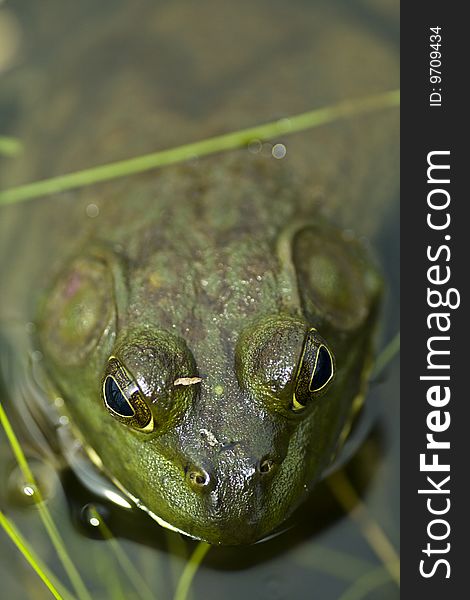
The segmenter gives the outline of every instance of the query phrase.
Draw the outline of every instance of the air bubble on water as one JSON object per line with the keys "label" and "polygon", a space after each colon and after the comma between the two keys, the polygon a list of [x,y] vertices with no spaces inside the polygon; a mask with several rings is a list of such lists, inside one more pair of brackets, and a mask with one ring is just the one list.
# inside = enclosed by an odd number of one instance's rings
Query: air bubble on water
{"label": "air bubble on water", "polygon": [[63,415],[61,417],[60,415],[59,421],[60,425],[65,426],[69,424],[69,418],[67,416]]}
{"label": "air bubble on water", "polygon": [[35,491],[33,487],[30,485],[25,485],[23,488],[23,492],[25,495],[30,497],[34,495]]}
{"label": "air bubble on water", "polygon": [[93,528],[97,528],[101,526],[105,521],[108,512],[104,506],[95,505],[91,503],[86,503],[81,510],[81,519],[85,526],[90,526]]}
{"label": "air bubble on water", "polygon": [[86,210],[86,215],[91,218],[96,218],[99,214],[99,208],[96,204],[92,203],[91,203],[87,205]]}
{"label": "air bubble on water", "polygon": [[262,148],[262,143],[259,139],[255,139],[255,140],[250,141],[247,147],[248,147],[248,151],[253,154],[258,154],[261,152]]}
{"label": "air bubble on water", "polygon": [[270,156],[271,158],[272,150],[272,143],[268,142],[266,142],[262,144],[262,148],[260,154],[261,156],[269,158]]}
{"label": "air bubble on water", "polygon": [[284,131],[290,131],[292,127],[292,122],[290,118],[286,117],[285,117],[278,120],[278,125],[280,125]]}
{"label": "air bubble on water", "polygon": [[286,156],[287,150],[285,145],[280,143],[273,145],[272,152],[272,156],[277,159],[282,159]]}
{"label": "air bubble on water", "polygon": [[34,362],[39,362],[42,360],[43,356],[42,352],[38,351],[40,350],[36,350],[31,353],[31,357]]}
{"label": "air bubble on water", "polygon": [[57,488],[58,482],[57,474],[52,466],[34,457],[27,457],[29,467],[34,479],[26,482],[20,466],[16,466],[12,469],[5,482],[6,494],[8,501],[12,506],[28,508],[36,506],[39,500],[46,500],[53,496]]}
{"label": "air bubble on water", "polygon": [[35,324],[32,322],[27,322],[25,326],[26,332],[29,334],[33,333],[35,330]]}

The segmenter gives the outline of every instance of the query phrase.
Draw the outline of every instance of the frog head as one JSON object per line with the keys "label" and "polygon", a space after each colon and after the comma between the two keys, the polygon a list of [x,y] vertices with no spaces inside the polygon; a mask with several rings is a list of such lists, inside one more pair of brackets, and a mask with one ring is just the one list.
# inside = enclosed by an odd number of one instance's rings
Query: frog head
{"label": "frog head", "polygon": [[[286,268],[278,258],[266,264],[259,301],[246,304],[236,282],[224,281],[235,303],[226,314],[208,310],[217,300],[206,288],[202,297],[193,280],[179,310],[168,317],[169,298],[177,286],[156,256],[148,257],[147,266],[130,274],[130,263],[106,249],[88,251],[73,259],[59,275],[45,301],[39,320],[39,340],[49,375],[64,400],[67,414],[90,455],[113,481],[162,525],[214,544],[252,544],[278,527],[292,512],[331,461],[351,413],[353,401],[362,393],[365,369],[370,360],[370,341],[381,281],[358,243],[341,238],[332,245],[318,245],[318,234],[313,227],[298,231],[291,241],[291,264]],[[290,302],[285,302],[286,272],[296,275],[291,281]],[[301,257],[308,251],[317,252],[315,265]],[[340,292],[332,283],[332,279],[343,282]],[[197,311],[206,302],[206,311]]]}

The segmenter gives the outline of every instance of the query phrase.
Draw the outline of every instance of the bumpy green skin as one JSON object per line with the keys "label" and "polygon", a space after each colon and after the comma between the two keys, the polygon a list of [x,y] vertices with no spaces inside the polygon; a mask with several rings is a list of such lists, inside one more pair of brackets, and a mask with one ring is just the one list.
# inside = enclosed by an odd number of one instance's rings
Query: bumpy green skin
{"label": "bumpy green skin", "polygon": [[[323,220],[291,185],[283,168],[277,164],[267,171],[263,162],[234,155],[207,164],[207,168],[180,167],[168,170],[158,195],[142,186],[138,210],[130,206],[120,221],[103,219],[91,243],[69,262],[46,297],[39,319],[39,340],[48,369],[82,438],[101,458],[105,470],[148,509],[183,532],[212,543],[233,544],[254,542],[278,526],[291,512],[332,459],[340,435],[351,415],[353,399],[361,393],[365,371],[370,361],[370,343],[381,287],[379,276],[360,245]],[[134,377],[153,412],[156,424],[153,433],[140,433],[114,419],[103,404],[102,384],[108,357],[116,356]],[[336,377],[325,393],[311,396],[304,411],[292,410],[293,387],[306,331],[315,326],[330,348],[336,360]],[[177,378],[201,376],[202,382],[187,386],[173,386]],[[259,466],[267,459],[273,467],[265,473]],[[198,473],[206,480],[205,486],[194,481]]]}

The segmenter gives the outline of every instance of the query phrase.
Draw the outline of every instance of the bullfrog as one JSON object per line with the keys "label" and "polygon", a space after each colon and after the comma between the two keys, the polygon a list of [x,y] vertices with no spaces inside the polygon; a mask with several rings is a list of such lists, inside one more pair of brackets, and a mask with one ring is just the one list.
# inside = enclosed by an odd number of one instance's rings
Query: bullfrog
{"label": "bullfrog", "polygon": [[[44,256],[23,312],[31,326],[30,346],[39,355],[42,387],[61,424],[66,424],[96,470],[105,475],[129,499],[165,527],[214,544],[250,544],[268,535],[287,519],[337,457],[362,404],[371,363],[383,284],[376,264],[365,242],[351,232],[349,198],[363,211],[357,220],[370,221],[366,195],[364,157],[369,155],[376,133],[364,134],[364,121],[352,119],[349,123],[321,134],[310,152],[311,141],[287,144],[287,159],[279,160],[262,145],[179,165],[63,195],[61,209],[54,198],[30,209],[30,219],[41,212],[37,234],[28,240],[30,249],[39,242]],[[117,158],[122,150],[141,151],[147,138],[165,145],[183,135],[194,137],[203,123],[208,133],[230,124],[231,94],[218,92],[219,103],[204,109],[187,97],[171,106],[171,75],[160,54],[149,51],[150,44],[161,45],[166,21],[148,6],[139,17],[146,26],[121,33],[128,19],[118,18],[94,42],[70,39],[66,67],[53,64],[47,76],[59,90],[50,97],[50,86],[42,84],[43,103],[32,111],[30,132],[36,132],[49,113],[56,116],[46,140],[54,151],[56,172],[78,168],[91,151],[96,160]],[[336,82],[323,62],[312,67],[322,85],[304,85],[304,100],[316,102],[335,97]],[[264,104],[265,115],[286,106],[283,95]],[[257,32],[250,41],[253,55],[268,41]],[[381,64],[395,64],[384,50],[372,72],[379,73]],[[91,61],[100,56],[108,70],[98,76]],[[35,175],[44,169],[43,155],[37,157]],[[294,31],[301,21],[299,14],[285,29]],[[318,35],[316,51],[326,48],[327,40]],[[232,119],[243,126],[245,117],[234,111]],[[201,43],[188,34],[188,48]],[[341,146],[345,139],[354,145],[345,153]],[[11,209],[12,221],[25,213]],[[336,184],[336,177],[348,179],[346,186]],[[123,38],[127,42],[125,60],[121,48]],[[78,112],[81,100],[86,101],[85,112]],[[350,44],[365,44],[353,35]],[[291,43],[295,59],[299,56],[296,44]]]}

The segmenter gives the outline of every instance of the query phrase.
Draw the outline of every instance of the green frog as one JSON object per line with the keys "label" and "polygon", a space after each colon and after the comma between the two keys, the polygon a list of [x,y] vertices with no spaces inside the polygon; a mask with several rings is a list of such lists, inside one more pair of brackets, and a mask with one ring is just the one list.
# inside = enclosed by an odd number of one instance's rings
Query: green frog
{"label": "green frog", "polygon": [[[320,134],[315,150],[305,138],[287,144],[287,157],[279,161],[262,146],[203,159],[76,192],[30,209],[30,219],[40,213],[36,235],[26,241],[36,278],[21,313],[34,323],[31,345],[40,355],[41,378],[48,400],[98,472],[109,478],[121,493],[165,527],[214,544],[247,544],[262,539],[284,522],[336,459],[363,402],[383,286],[378,269],[365,244],[351,233],[347,204],[351,195],[362,210],[366,236],[370,232],[368,204],[360,200],[366,179],[362,165],[373,133],[362,144],[363,122],[353,120],[342,128]],[[209,133],[218,131],[220,112],[188,117],[184,104],[169,115],[168,102],[151,76],[157,62],[112,66],[98,83],[91,65],[79,90],[98,87],[93,111],[77,120],[67,118],[77,110],[79,97],[65,85],[81,71],[71,57],[62,92],[60,87],[49,107],[42,103],[41,119],[52,110],[58,116],[50,137],[58,172],[79,166],[87,143],[83,131],[96,126],[91,144],[95,157],[112,157],[124,144],[129,151],[143,150],[141,133],[145,128],[164,145],[181,135],[197,135],[201,121]],[[148,31],[131,36],[130,56],[139,57],[143,38],[153,40],[158,23],[147,16]],[[116,44],[115,30],[103,34],[89,52],[111,57]],[[346,194],[336,182],[331,164],[335,147],[348,180]],[[305,98],[314,102],[328,96],[328,86],[319,93],[315,85]],[[138,90],[130,119],[128,111],[130,85]],[[355,151],[343,152],[338,141],[353,138]],[[160,101],[167,109],[143,125],[143,111],[155,116]],[[33,110],[31,132],[37,131],[40,120]],[[40,240],[43,258],[34,257],[34,244]],[[322,64],[318,74],[330,81],[327,66]],[[20,209],[11,209],[12,220],[25,215]],[[317,146],[325,136],[323,152]]]}

